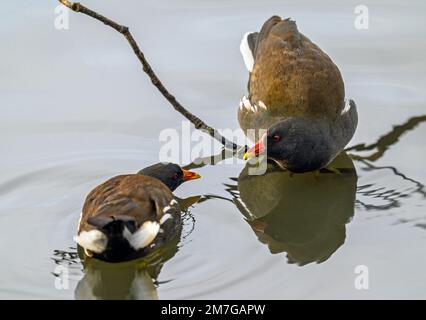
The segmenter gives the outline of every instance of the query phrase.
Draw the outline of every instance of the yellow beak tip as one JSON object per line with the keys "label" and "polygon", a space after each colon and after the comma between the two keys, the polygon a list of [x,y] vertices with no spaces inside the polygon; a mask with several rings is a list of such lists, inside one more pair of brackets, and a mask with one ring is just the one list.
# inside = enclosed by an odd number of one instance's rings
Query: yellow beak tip
{"label": "yellow beak tip", "polygon": [[246,152],[243,157],[243,160],[247,160],[255,155],[251,154],[253,153]]}

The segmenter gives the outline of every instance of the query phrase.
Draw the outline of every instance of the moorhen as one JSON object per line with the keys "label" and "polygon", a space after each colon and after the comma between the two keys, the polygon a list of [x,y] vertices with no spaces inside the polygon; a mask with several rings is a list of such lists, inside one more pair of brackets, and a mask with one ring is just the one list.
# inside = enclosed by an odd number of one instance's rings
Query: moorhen
{"label": "moorhen", "polygon": [[267,164],[267,172],[263,175],[250,175],[250,163],[246,164],[239,176],[233,200],[239,210],[256,235],[259,241],[267,246],[270,252],[274,254],[285,252],[289,263],[303,265],[314,262],[320,263],[330,258],[345,242],[346,234],[346,225],[351,221],[354,214],[358,178],[353,160],[344,151],[334,159],[332,166],[338,169],[341,174],[335,174],[325,169],[321,170],[321,179],[315,179],[310,175],[303,174],[295,175],[287,171],[283,171],[273,162]]}
{"label": "moorhen", "polygon": [[318,170],[328,165],[343,149],[352,137],[357,126],[358,117],[355,103],[351,100],[345,102],[345,95],[343,79],[338,68],[328,56],[305,36],[298,31],[295,21],[274,16],[265,22],[260,32],[247,33],[242,40],[240,48],[246,65],[250,73],[248,87],[249,96],[241,99],[238,114],[239,124],[249,138],[254,139],[253,133],[262,129],[266,131],[254,146],[244,155],[245,159],[264,153],[271,159],[279,163],[284,168],[292,172],[304,172]]}
{"label": "moorhen", "polygon": [[[158,296],[156,283],[165,263],[172,258],[177,252],[181,237],[182,226],[181,225],[179,233],[173,240],[168,242],[155,252],[140,259],[119,263],[111,263],[95,259],[85,259],[83,250],[78,251],[79,257],[83,253],[82,261],[84,268],[84,275],[77,284],[74,294],[75,299],[80,300],[149,300],[158,299]],[[179,201],[182,211],[186,207]]]}
{"label": "moorhen", "polygon": [[196,179],[200,177],[197,173],[186,170],[175,164],[169,163],[159,163],[141,170],[136,174],[120,175],[110,179],[93,189],[88,195],[84,204],[80,219],[76,241],[83,248],[87,256],[110,262],[118,262],[130,260],[145,256],[151,252],[174,238],[180,229],[181,219],[181,210],[172,193],[179,185],[186,181]]}

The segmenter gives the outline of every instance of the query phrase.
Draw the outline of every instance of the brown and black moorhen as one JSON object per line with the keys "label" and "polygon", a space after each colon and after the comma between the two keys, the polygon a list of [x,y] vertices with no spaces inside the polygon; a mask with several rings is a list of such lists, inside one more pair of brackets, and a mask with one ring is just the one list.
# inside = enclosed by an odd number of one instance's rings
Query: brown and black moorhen
{"label": "brown and black moorhen", "polygon": [[178,232],[181,222],[181,210],[172,193],[183,182],[199,178],[198,174],[184,169],[173,163],[159,163],[141,170],[136,174],[120,175],[112,178],[98,186],[90,192],[85,201],[80,219],[76,241],[83,248],[87,256],[110,262],[120,262],[135,259],[146,255],[174,238]]}
{"label": "brown and black moorhen", "polygon": [[294,21],[274,16],[265,22],[260,32],[248,33],[243,38],[240,48],[246,65],[250,73],[248,88],[249,95],[241,100],[238,113],[238,119],[241,127],[249,138],[254,139],[253,131],[268,130],[245,155],[245,159],[264,153],[283,167],[293,172],[304,172],[318,170],[328,165],[343,149],[352,137],[357,126],[358,117],[355,103],[351,100],[345,102],[344,82],[338,68],[326,54],[299,31]]}

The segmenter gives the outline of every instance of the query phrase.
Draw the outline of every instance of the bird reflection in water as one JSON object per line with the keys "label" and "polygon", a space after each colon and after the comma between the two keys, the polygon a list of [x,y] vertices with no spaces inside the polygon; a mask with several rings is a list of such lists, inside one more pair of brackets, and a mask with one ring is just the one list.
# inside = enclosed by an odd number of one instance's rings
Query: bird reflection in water
{"label": "bird reflection in water", "polygon": [[[157,279],[165,262],[174,256],[178,249],[178,238],[164,247],[141,259],[122,263],[109,263],[94,259],[89,258],[83,261],[84,269],[84,276],[78,283],[75,290],[75,299],[80,300],[148,300],[158,300],[157,287],[154,279]],[[85,256],[80,253],[80,257]]]}
{"label": "bird reflection in water", "polygon": [[[193,204],[214,199],[219,199],[234,203],[252,229],[260,242],[264,243],[272,254],[287,253],[288,262],[302,266],[312,262],[321,263],[330,258],[345,242],[346,234],[346,225],[351,221],[357,206],[370,210],[385,211],[399,206],[401,200],[416,194],[424,200],[426,196],[425,188],[423,184],[401,173],[397,168],[389,166],[379,166],[374,164],[392,145],[396,144],[402,135],[426,120],[426,115],[412,118],[401,125],[395,126],[392,131],[382,136],[374,143],[369,145],[361,144],[349,148],[338,156],[332,164],[341,174],[325,170],[318,175],[312,173],[292,174],[269,162],[267,173],[260,176],[248,175],[248,163],[237,178],[231,178],[232,183],[224,184],[230,198],[212,195],[198,196],[178,200],[183,212]],[[164,264],[177,253],[182,237],[178,237],[176,241],[144,258],[120,264],[111,264],[91,259],[83,260],[84,275],[76,286],[75,299],[157,299],[157,280]],[[412,185],[407,193],[396,192],[392,194],[385,188],[381,189],[369,184],[358,185],[359,179],[353,161],[357,162],[358,170],[366,174],[387,170],[396,177]],[[79,265],[77,254],[56,250],[53,259],[56,263],[74,267]],[[211,156],[207,163],[215,164],[223,159],[223,150],[220,155]],[[365,202],[369,199],[382,199],[385,203],[378,205]],[[204,166],[197,161],[185,168],[189,169]],[[371,151],[371,155],[361,156],[357,153]],[[422,229],[425,224],[417,223]]]}
{"label": "bird reflection in water", "polygon": [[[288,262],[303,265],[314,262],[319,263],[326,261],[346,240],[346,226],[351,220],[358,206],[368,210],[376,210],[383,211],[400,206],[402,199],[418,194],[424,199],[426,195],[424,185],[398,171],[395,167],[374,165],[375,161],[379,160],[390,147],[398,142],[400,137],[426,120],[426,115],[411,118],[401,125],[396,126],[388,133],[382,136],[374,143],[369,145],[361,144],[348,148],[337,157],[330,166],[339,172],[339,174],[323,169],[318,176],[312,173],[294,174],[284,171],[272,162],[268,163],[268,169],[265,175],[248,175],[249,164],[243,169],[238,178],[230,178],[233,182],[225,185],[232,198],[228,199],[211,195],[205,197],[201,201],[216,198],[227,200],[234,203],[261,242],[267,245],[272,254],[287,252]],[[391,191],[394,186],[378,187],[373,184],[358,185],[358,176],[353,161],[357,161],[360,170],[367,174],[380,170],[388,170],[396,177],[413,185],[404,192]],[[370,151],[371,155],[361,156],[356,153]],[[374,203],[367,203],[371,198]],[[376,204],[379,199],[382,203]]]}
{"label": "bird reflection in water", "polygon": [[187,209],[199,200],[201,196],[194,196],[183,199],[177,199],[182,210],[183,214],[183,223],[179,233],[174,240],[148,255],[139,259],[121,263],[109,263],[85,256],[81,247],[76,250],[70,251],[55,250],[54,255],[52,259],[56,264],[66,266],[71,270],[79,268],[79,277],[81,277],[81,262],[83,266],[84,275],[78,282],[74,294],[75,299],[80,300],[154,300],[158,299],[157,287],[161,284],[157,281],[164,264],[168,261],[177,253],[183,241],[193,230],[193,217]]}
{"label": "bird reflection in water", "polygon": [[[364,183],[358,186],[358,193],[357,206],[362,208],[367,211],[378,211],[384,212],[401,206],[403,199],[418,196],[422,199],[426,199],[426,192],[424,184],[402,173],[398,168],[391,166],[379,166],[374,163],[382,158],[389,148],[396,145],[404,134],[418,127],[421,123],[426,122],[426,115],[420,116],[412,117],[402,124],[394,126],[390,132],[379,137],[377,141],[371,144],[359,144],[346,149],[351,158],[358,162],[360,170],[367,176],[375,172],[387,173],[394,178],[398,178],[398,181],[389,181],[387,185],[380,185],[375,181],[372,183]],[[366,155],[360,156],[358,152],[370,153]],[[404,188],[401,187],[397,188],[394,184],[404,185]]]}
{"label": "bird reflection in water", "polygon": [[249,165],[245,167],[238,177],[238,195],[235,202],[260,241],[268,246],[271,253],[287,252],[288,262],[303,265],[313,262],[322,262],[328,259],[345,241],[345,226],[351,219],[354,213],[354,206],[356,194],[357,176],[352,160],[343,152],[333,163],[333,167],[339,169],[340,175],[324,170],[318,176],[312,173],[298,174],[293,175],[288,172],[284,172],[272,163],[268,164],[268,169],[265,175],[248,175]]}

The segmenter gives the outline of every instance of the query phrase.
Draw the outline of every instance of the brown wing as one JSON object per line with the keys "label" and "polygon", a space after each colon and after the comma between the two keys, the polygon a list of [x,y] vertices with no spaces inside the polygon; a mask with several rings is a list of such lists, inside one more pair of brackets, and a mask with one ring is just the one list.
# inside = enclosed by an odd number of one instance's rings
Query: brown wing
{"label": "brown wing", "polygon": [[334,117],[339,114],[344,106],[344,86],[342,77],[337,67],[321,49],[302,34],[298,30],[295,22],[288,19],[283,20],[275,16],[266,21],[258,36],[255,51],[255,63],[250,78],[249,84],[250,100],[257,105],[261,101],[266,105],[271,116],[285,117],[301,115],[306,115]]}
{"label": "brown wing", "polygon": [[171,191],[162,183],[157,179],[137,174],[116,176],[98,186],[89,193],[84,204],[78,232],[82,230],[92,230],[94,227],[87,223],[88,217],[103,217],[107,218],[121,216],[128,216],[134,218],[138,225],[147,220],[159,220],[163,214],[163,208],[171,202],[173,198]]}

